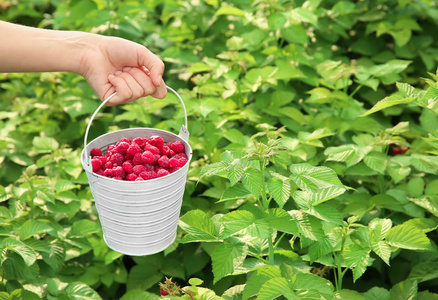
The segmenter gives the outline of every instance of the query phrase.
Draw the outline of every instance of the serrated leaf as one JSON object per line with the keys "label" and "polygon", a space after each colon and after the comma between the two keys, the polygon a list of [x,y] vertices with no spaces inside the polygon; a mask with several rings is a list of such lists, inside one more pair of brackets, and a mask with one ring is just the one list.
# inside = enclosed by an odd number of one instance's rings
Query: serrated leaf
{"label": "serrated leaf", "polygon": [[346,265],[353,270],[353,280],[354,282],[362,276],[369,264],[370,250],[369,248],[363,248],[357,244],[353,244],[345,249],[344,248],[343,256],[345,260]]}
{"label": "serrated leaf", "polygon": [[181,242],[183,243],[205,241],[213,241],[217,240],[215,226],[213,222],[210,217],[206,215],[207,214],[200,210],[191,210],[182,217],[180,218],[179,225],[187,234],[182,238]]}
{"label": "serrated leaf", "polygon": [[300,290],[305,291],[310,291],[315,290],[319,292],[319,296],[330,300],[334,290],[333,286],[330,281],[314,274],[304,273],[297,273],[292,280],[292,289],[296,291]]}
{"label": "serrated leaf", "polygon": [[338,186],[329,186],[331,187],[322,188],[316,191],[304,190],[306,191],[296,191],[293,195],[293,197],[298,204],[304,204],[306,205],[301,207],[306,208],[313,206],[317,206],[317,205],[332,199],[338,196],[343,194],[346,190],[345,188]]}
{"label": "serrated leaf", "polygon": [[418,281],[419,282],[423,282],[436,279],[438,278],[438,262],[435,262],[430,261],[426,262],[423,262],[418,264],[413,267],[408,277],[408,279],[413,279]]}
{"label": "serrated leaf", "polygon": [[70,298],[68,299],[81,300],[102,300],[98,293],[87,285],[81,282],[72,282],[74,283],[71,283],[65,288],[64,293]]}
{"label": "serrated leaf", "polygon": [[327,155],[327,160],[330,161],[345,162],[348,167],[352,166],[360,162],[365,156],[367,154],[372,150],[372,146],[367,146],[363,147],[352,144],[348,145],[344,145],[335,147],[328,147],[324,152],[325,155]]}
{"label": "serrated leaf", "polygon": [[246,168],[242,177],[242,182],[244,187],[249,191],[257,198],[259,197],[264,183],[264,179],[262,174],[260,170],[253,168],[248,167],[250,168]]}
{"label": "serrated leaf", "polygon": [[367,292],[363,293],[364,299],[365,300],[390,300],[390,292],[384,288],[375,286],[368,290]]}
{"label": "serrated leaf", "polygon": [[310,245],[308,255],[309,253],[310,263],[311,264],[323,256],[333,251],[333,248],[330,241],[329,237],[326,236],[321,240]]}
{"label": "serrated leaf", "polygon": [[273,197],[275,201],[280,208],[284,208],[283,207],[290,197],[291,192],[291,188],[289,180],[289,178],[285,177],[283,178],[273,177],[269,180],[268,184],[269,192]]}
{"label": "serrated leaf", "polygon": [[236,159],[233,163],[228,166],[227,173],[228,178],[230,181],[231,185],[233,185],[237,183],[242,177],[245,171],[245,169],[243,165],[241,164],[239,159]]}
{"label": "serrated leaf", "polygon": [[425,197],[417,198],[409,198],[410,201],[421,207],[422,207],[431,213],[435,216],[438,217],[438,196],[423,196]]}
{"label": "serrated leaf", "polygon": [[383,174],[387,166],[389,158],[384,154],[379,152],[371,152],[366,155],[363,159],[364,163],[370,168],[382,174]]}
{"label": "serrated leaf", "polygon": [[396,82],[396,85],[400,93],[405,97],[417,97],[418,95],[418,94],[415,90],[415,88],[407,83]]}
{"label": "serrated leaf", "polygon": [[280,231],[288,233],[295,235],[299,235],[299,231],[297,223],[292,217],[289,213],[282,209],[274,208],[275,209],[270,209],[264,212],[264,218],[270,223],[271,227]]}
{"label": "serrated leaf", "polygon": [[257,294],[264,283],[270,279],[274,278],[281,277],[280,269],[274,266],[267,265],[256,269],[252,274],[247,281],[243,292],[242,299],[245,300]]}
{"label": "serrated leaf", "polygon": [[372,220],[369,222],[368,227],[370,230],[370,235],[371,239],[377,242],[383,240],[386,236],[387,232],[391,229],[392,225],[392,223],[391,219],[382,219],[376,218]]}
{"label": "serrated leaf", "polygon": [[50,245],[50,250],[51,251],[42,253],[43,260],[54,270],[57,271],[61,269],[64,264],[66,255],[65,252],[64,246],[58,243],[55,243]]}
{"label": "serrated leaf", "polygon": [[416,280],[408,279],[395,284],[391,289],[390,292],[390,299],[414,299],[414,296],[416,296],[418,291],[418,283]]}
{"label": "serrated leaf", "polygon": [[58,192],[62,192],[72,190],[70,189],[80,188],[80,185],[76,185],[70,181],[68,180],[60,179],[56,181],[55,186],[55,190]]}
{"label": "serrated leaf", "polygon": [[40,137],[36,136],[38,137],[34,137],[33,142],[32,140],[33,149],[38,152],[41,153],[53,152],[59,148],[59,144],[54,138],[46,137]]}
{"label": "serrated leaf", "polygon": [[323,239],[325,236],[321,221],[314,217],[300,211],[293,211],[292,216],[297,222],[298,228],[300,232],[303,236],[312,240],[317,241]]}
{"label": "serrated leaf", "polygon": [[156,295],[157,294],[149,293],[149,292],[138,289],[134,289],[127,292],[119,299],[122,300],[158,300],[162,298]]}
{"label": "serrated leaf", "polygon": [[97,222],[85,219],[81,220],[80,220],[73,223],[67,236],[70,237],[84,237],[93,233],[99,232],[101,229],[100,225]]}
{"label": "serrated leaf", "polygon": [[340,225],[342,224],[343,220],[341,213],[335,208],[329,205],[326,205],[322,204],[324,205],[312,206],[308,209],[305,210],[305,212],[321,220],[326,221],[326,222],[335,224]]}
{"label": "serrated leaf", "polygon": [[400,248],[414,250],[431,250],[431,245],[430,241],[424,232],[419,229],[408,223],[403,223],[403,224],[395,226],[388,231],[386,238],[390,245]]}
{"label": "serrated leaf", "polygon": [[333,186],[343,186],[336,174],[335,171],[327,167],[319,166],[313,166],[306,163],[296,164],[289,166],[292,173],[290,177],[301,189],[314,191],[323,188]]}
{"label": "serrated leaf", "polygon": [[229,164],[226,162],[222,161],[220,162],[208,165],[205,165],[202,169],[200,173],[200,177],[205,176],[211,176],[216,174],[227,170]]}
{"label": "serrated leaf", "polygon": [[153,265],[140,265],[136,265],[131,268],[128,276],[127,285],[127,290],[140,289],[145,290],[150,288],[158,284],[164,275],[156,269]]}
{"label": "serrated leaf", "polygon": [[237,210],[226,214],[217,221],[222,223],[224,227],[221,235],[221,239],[225,239],[233,234],[242,230],[248,227],[253,224],[256,218],[251,212],[244,210]]}
{"label": "serrated leaf", "polygon": [[287,279],[283,277],[276,277],[278,278],[273,278],[267,281],[261,286],[257,299],[260,300],[271,300],[283,295],[289,300],[299,299],[295,294],[289,285]]}
{"label": "serrated leaf", "polygon": [[248,197],[253,194],[243,186],[243,184],[238,183],[226,189],[219,202],[231,200],[235,199],[239,199]]}
{"label": "serrated leaf", "polygon": [[224,277],[228,275],[233,274],[234,269],[242,265],[248,251],[247,245],[243,243],[238,243],[234,244],[228,243],[220,243],[212,253],[212,265],[214,277],[214,283],[215,283]]}
{"label": "serrated leaf", "polygon": [[390,265],[389,261],[391,256],[391,247],[387,241],[380,241],[376,242],[371,242],[371,247],[374,252],[389,266]]}
{"label": "serrated leaf", "polygon": [[223,5],[225,6],[221,6],[216,12],[216,15],[228,15],[241,16],[245,16],[245,12],[242,10],[236,7],[227,5]]}
{"label": "serrated leaf", "polygon": [[438,170],[438,156],[430,156],[418,154],[413,154],[412,156],[411,163],[415,168],[422,172],[424,172],[432,174],[437,174]]}
{"label": "serrated leaf", "polygon": [[48,232],[54,229],[47,223],[40,221],[38,221],[31,219],[25,222],[19,229],[19,236],[21,240],[25,240],[33,236],[34,235]]}
{"label": "serrated leaf", "polygon": [[3,254],[5,250],[8,250],[16,253],[20,256],[21,256],[26,266],[30,266],[33,265],[37,258],[37,252],[36,252],[31,248],[25,244],[20,241],[16,240],[12,238],[6,238],[1,242],[0,247],[0,253],[2,253],[2,260],[3,258]]}

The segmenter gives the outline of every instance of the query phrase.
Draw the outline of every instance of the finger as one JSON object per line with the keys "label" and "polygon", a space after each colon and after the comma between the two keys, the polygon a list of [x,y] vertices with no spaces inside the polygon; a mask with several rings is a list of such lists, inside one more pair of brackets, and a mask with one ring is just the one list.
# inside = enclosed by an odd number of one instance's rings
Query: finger
{"label": "finger", "polygon": [[167,93],[167,89],[165,84],[163,80],[162,81],[160,85],[161,86],[156,87],[156,91],[150,95],[153,97],[159,99],[164,99],[166,97]]}
{"label": "finger", "polygon": [[165,68],[163,61],[160,59],[148,49],[146,47],[142,47],[142,51],[139,55],[139,65],[145,67],[149,70],[152,81],[156,87],[158,87],[163,83],[162,76],[164,72],[164,68]]}
{"label": "finger", "polygon": [[[122,97],[125,99],[125,102],[131,102],[136,100],[143,96],[145,92],[142,86],[137,81],[133,76],[131,73],[127,72],[124,72],[117,77],[119,77],[123,78],[126,83],[128,89],[124,89],[120,95]],[[130,72],[131,72],[136,68],[132,68]]]}
{"label": "finger", "polygon": [[[143,89],[143,93],[142,97],[148,96],[156,92],[157,88],[153,83],[150,77],[146,75],[144,71],[139,68],[129,68],[128,73],[132,76]],[[128,68],[124,68],[124,70],[127,70]]]}

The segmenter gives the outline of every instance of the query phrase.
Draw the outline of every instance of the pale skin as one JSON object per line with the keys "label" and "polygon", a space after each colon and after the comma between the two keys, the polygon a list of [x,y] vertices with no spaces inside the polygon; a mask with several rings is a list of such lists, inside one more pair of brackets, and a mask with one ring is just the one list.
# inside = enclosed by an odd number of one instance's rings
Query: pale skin
{"label": "pale skin", "polygon": [[144,46],[124,39],[82,32],[53,30],[34,28],[0,21],[0,73],[31,72],[72,72],[83,76],[102,101],[115,92],[118,93],[106,104],[110,106],[134,101],[142,97],[149,96],[161,99],[165,97],[167,92],[166,86],[162,78],[164,70],[164,64],[160,59]]}

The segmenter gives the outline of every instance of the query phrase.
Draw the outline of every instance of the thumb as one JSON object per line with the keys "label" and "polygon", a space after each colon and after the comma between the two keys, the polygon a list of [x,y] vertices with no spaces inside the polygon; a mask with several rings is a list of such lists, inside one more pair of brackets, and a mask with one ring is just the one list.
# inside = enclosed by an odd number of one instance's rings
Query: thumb
{"label": "thumb", "polygon": [[148,74],[152,80],[153,84],[157,87],[159,87],[162,83],[162,76],[164,72],[164,68],[165,68],[163,61],[154,54],[149,50],[147,48],[143,48],[146,50],[141,53],[141,57],[139,57],[139,62],[141,62],[142,66],[146,67],[149,71],[150,74]]}

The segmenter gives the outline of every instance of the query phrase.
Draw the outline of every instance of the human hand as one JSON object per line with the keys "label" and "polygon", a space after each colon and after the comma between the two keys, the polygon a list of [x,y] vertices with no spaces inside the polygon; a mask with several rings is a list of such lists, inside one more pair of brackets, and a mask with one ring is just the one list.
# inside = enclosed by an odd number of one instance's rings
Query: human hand
{"label": "human hand", "polygon": [[97,94],[102,101],[115,92],[118,93],[106,104],[109,106],[134,101],[142,97],[150,96],[161,99],[165,97],[167,93],[166,86],[162,78],[164,68],[164,64],[161,60],[145,47],[139,44],[120,38],[95,35],[89,35],[86,42],[91,43],[92,47],[87,49],[83,54],[81,59],[78,73],[82,75]]}

